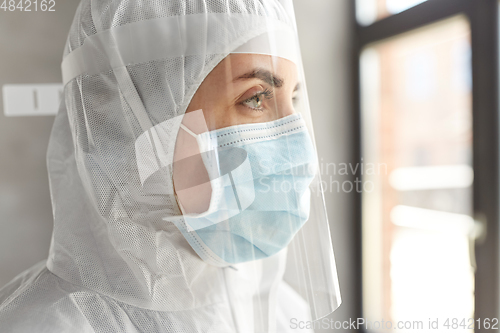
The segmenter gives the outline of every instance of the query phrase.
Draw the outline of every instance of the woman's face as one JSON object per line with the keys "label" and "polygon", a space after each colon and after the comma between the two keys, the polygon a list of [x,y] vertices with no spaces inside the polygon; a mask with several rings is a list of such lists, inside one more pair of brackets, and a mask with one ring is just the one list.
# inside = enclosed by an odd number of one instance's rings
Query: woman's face
{"label": "woman's face", "polygon": [[[265,55],[243,54],[231,54],[216,66],[199,87],[192,99],[182,120],[183,125],[195,134],[241,124],[269,122],[295,113],[294,104],[299,87],[296,65],[291,61],[281,58]],[[174,155],[173,175],[175,191],[185,213],[192,214],[198,214],[208,210],[211,196],[211,188],[209,176],[202,160],[196,139],[185,130],[180,129],[177,138]]]}

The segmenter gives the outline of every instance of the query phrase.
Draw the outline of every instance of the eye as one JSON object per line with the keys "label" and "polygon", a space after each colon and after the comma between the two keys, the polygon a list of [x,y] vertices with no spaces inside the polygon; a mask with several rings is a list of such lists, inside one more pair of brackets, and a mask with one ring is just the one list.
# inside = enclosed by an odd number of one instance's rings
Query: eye
{"label": "eye", "polygon": [[243,104],[253,109],[260,109],[262,105],[262,101],[263,101],[262,95],[257,95],[243,102]]}
{"label": "eye", "polygon": [[265,91],[256,93],[255,95],[243,101],[242,104],[254,110],[261,111],[262,111],[262,106],[264,98],[267,99],[271,99],[272,97],[272,93],[270,90],[266,89]]}

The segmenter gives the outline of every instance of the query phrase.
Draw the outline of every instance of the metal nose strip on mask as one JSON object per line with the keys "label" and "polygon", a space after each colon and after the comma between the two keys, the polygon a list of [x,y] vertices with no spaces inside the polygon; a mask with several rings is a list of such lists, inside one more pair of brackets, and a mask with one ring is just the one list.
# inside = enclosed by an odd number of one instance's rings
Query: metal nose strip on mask
{"label": "metal nose strip on mask", "polygon": [[307,130],[307,126],[300,113],[296,113],[275,121],[271,126],[265,123],[261,124],[250,124],[238,125],[238,127],[228,131],[221,130],[220,132],[216,134],[218,148],[228,147],[240,144],[247,144],[251,142],[253,143],[264,140],[275,139],[283,135],[287,135]]}

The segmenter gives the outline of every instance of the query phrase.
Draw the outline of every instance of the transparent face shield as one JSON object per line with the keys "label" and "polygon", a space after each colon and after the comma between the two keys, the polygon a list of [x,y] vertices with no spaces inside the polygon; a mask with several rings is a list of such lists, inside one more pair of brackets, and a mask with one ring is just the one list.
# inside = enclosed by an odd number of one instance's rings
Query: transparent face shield
{"label": "transparent face shield", "polygon": [[[105,232],[126,268],[117,271],[121,282],[119,293],[108,287],[114,297],[143,308],[179,311],[208,298],[200,294],[213,287],[226,294],[235,316],[250,311],[235,321],[264,322],[270,313],[291,319],[316,320],[333,312],[341,302],[333,251],[318,167],[318,160],[292,5],[290,0],[262,2],[241,0],[240,13],[222,13],[220,8],[208,2],[207,12],[179,15],[175,13],[141,21],[136,16],[122,25],[106,29],[86,38],[84,43],[66,56],[62,65],[65,88],[65,101],[74,142],[76,164],[84,187],[105,224]],[[197,270],[185,265],[207,264],[223,272],[222,280],[211,281],[219,272],[200,280]],[[171,298],[174,283],[185,283],[186,297]],[[191,260],[184,250],[184,238],[199,259]],[[110,9],[110,23],[123,18],[125,14],[114,17]],[[291,311],[277,313],[288,305]],[[222,281],[226,288],[215,288]]]}
{"label": "transparent face shield", "polygon": [[[194,95],[180,124],[173,161],[173,182],[177,201],[183,218],[165,218],[176,224],[198,255],[209,264],[244,272],[250,269],[261,271],[264,260],[274,260],[277,268],[282,263],[284,280],[305,300],[310,310],[313,321],[334,311],[341,303],[334,258],[322,190],[308,100],[296,36],[291,30],[275,30],[259,35],[226,56],[207,76]],[[307,318],[298,312],[293,318]]]}

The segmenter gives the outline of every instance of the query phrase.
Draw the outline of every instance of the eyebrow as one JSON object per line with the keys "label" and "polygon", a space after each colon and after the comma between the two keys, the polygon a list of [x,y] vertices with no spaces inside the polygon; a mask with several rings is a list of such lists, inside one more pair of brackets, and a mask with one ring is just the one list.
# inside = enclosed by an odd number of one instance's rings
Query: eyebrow
{"label": "eyebrow", "polygon": [[284,82],[284,80],[273,74],[269,71],[264,69],[257,69],[242,75],[236,78],[235,81],[237,80],[252,79],[259,79],[272,86],[279,88],[283,86]]}

